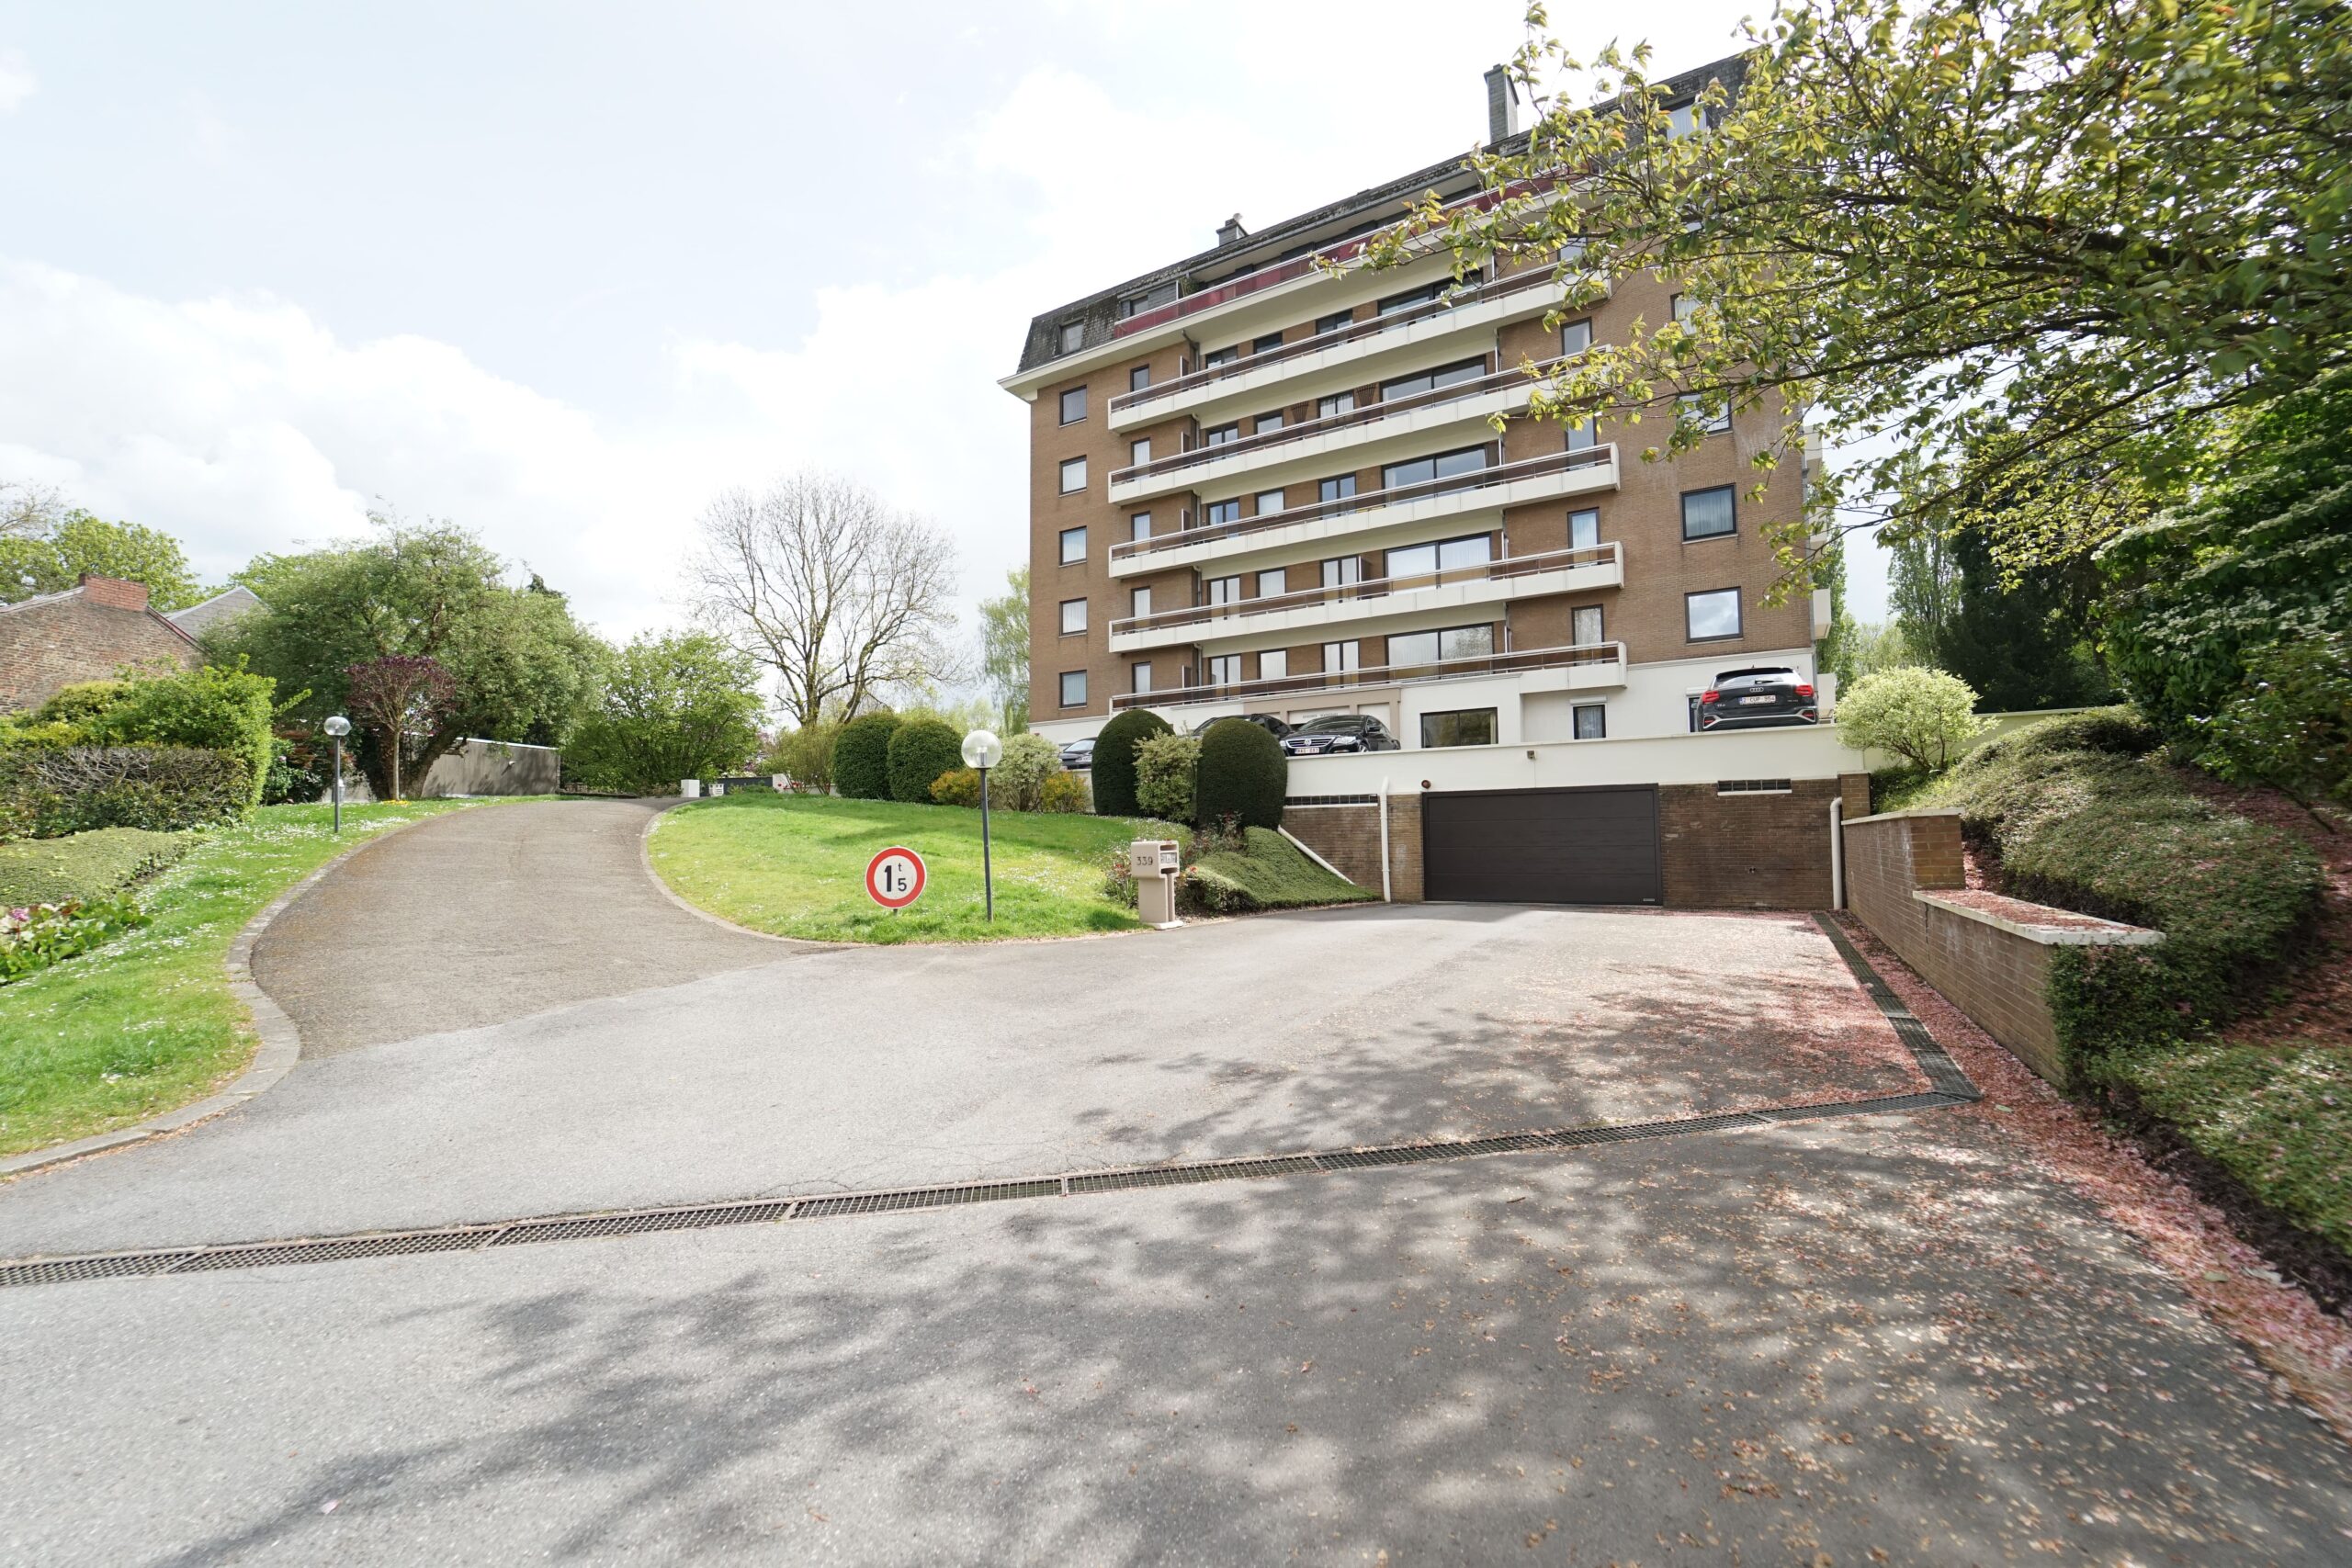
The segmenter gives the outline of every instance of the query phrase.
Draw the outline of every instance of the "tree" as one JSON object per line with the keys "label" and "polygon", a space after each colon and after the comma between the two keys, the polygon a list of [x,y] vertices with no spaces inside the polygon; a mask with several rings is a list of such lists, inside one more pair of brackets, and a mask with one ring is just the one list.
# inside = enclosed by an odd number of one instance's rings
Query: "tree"
{"label": "tree", "polygon": [[388,655],[351,665],[345,671],[348,710],[356,726],[376,739],[379,754],[390,760],[390,799],[402,799],[403,763],[412,736],[431,737],[458,704],[458,684],[437,660],[428,656]]}
{"label": "tree", "polygon": [[1969,741],[1983,731],[1986,722],[1975,716],[1976,694],[1963,682],[1945,672],[1913,667],[1894,669],[1865,676],[1840,696],[1836,716],[1840,739],[1856,750],[1878,749],[1895,754],[1915,768],[1936,773],[1950,765]]}
{"label": "tree", "polygon": [[844,479],[805,470],[775,481],[761,494],[731,490],[711,502],[699,521],[700,541],[687,566],[688,591],[702,624],[775,672],[780,705],[795,725],[808,724],[832,710],[852,716],[890,694],[930,692],[961,678],[962,661],[948,645],[956,581],[955,547],[928,518],[887,508],[872,491]]}
{"label": "tree", "polygon": [[1981,712],[2008,712],[2099,705],[2113,700],[2113,689],[2094,651],[2095,617],[2101,585],[2095,564],[2080,559],[2023,568],[2004,580],[1983,532],[1971,530],[1946,536],[1928,531],[1897,542],[1893,550],[1891,592],[1905,643],[1920,660],[1960,678],[1975,691]]}
{"label": "tree", "polygon": [[982,681],[1000,707],[1001,727],[1009,734],[1027,729],[1029,719],[1030,647],[1029,629],[1030,570],[1025,564],[1007,571],[1007,593],[979,602]]}
{"label": "tree", "polygon": [[675,791],[680,780],[731,771],[758,749],[761,705],[752,662],[711,635],[641,636],[615,653],[608,665],[600,700],[577,727],[565,749],[565,772],[592,785],[650,794]]}
{"label": "tree", "polygon": [[139,581],[149,589],[151,606],[162,613],[196,604],[203,596],[179,542],[169,535],[141,525],[105,520],[81,509],[57,510],[53,498],[19,491],[0,498],[0,603],[72,589],[85,573]]}
{"label": "tree", "polygon": [[1098,734],[1091,761],[1091,784],[1096,815],[1128,818],[1138,813],[1136,747],[1150,736],[1170,733],[1171,726],[1148,708],[1133,707],[1112,716]]}
{"label": "tree", "polygon": [[[218,626],[204,640],[214,659],[244,654],[255,671],[277,677],[279,692],[306,693],[288,716],[311,727],[346,705],[349,667],[386,656],[431,657],[455,680],[457,698],[406,760],[409,772],[423,770],[466,736],[549,745],[560,745],[594,696],[608,649],[573,619],[564,597],[534,577],[510,586],[505,563],[468,531],[444,521],[417,525],[378,515],[373,537],[295,554],[261,556],[235,577],[263,599],[266,608]],[[359,763],[379,794],[392,794],[390,761],[369,735],[357,748]]]}
{"label": "tree", "polygon": [[[2352,360],[2352,270],[2342,265],[2352,213],[2352,9],[2332,0],[2175,6],[2095,0],[1791,0],[1751,34],[1739,69],[1689,96],[1648,74],[1646,50],[1599,54],[1587,94],[1548,96],[1546,78],[1585,79],[1536,6],[1513,75],[1542,110],[1527,146],[1470,160],[1498,200],[1442,209],[1434,197],[1367,251],[1374,265],[1408,260],[1413,235],[1438,233],[1460,265],[1535,262],[1571,280],[1563,316],[1578,314],[1614,283],[1654,268],[1676,279],[1686,310],[1564,363],[1544,377],[1532,406],[1549,418],[1667,419],[1664,450],[1686,450],[1722,408],[1767,409],[1783,419],[1779,436],[1752,457],[1761,470],[1797,459],[1808,424],[1850,456],[1809,489],[1807,518],[1778,540],[1793,584],[1816,531],[1894,522],[1901,532],[1931,502],[1956,526],[1986,526],[2006,566],[2083,555],[2179,491],[2223,411],[2268,404]],[[1902,483],[1905,466],[1923,459],[1949,477],[1927,494]]]}

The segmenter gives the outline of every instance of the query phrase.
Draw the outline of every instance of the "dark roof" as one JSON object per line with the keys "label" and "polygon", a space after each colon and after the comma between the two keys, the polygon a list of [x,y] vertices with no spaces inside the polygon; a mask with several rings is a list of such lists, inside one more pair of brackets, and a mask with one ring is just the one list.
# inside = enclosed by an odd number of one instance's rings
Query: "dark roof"
{"label": "dark roof", "polygon": [[[1443,161],[1251,233],[1238,243],[1215,246],[1173,264],[1136,276],[1033,318],[1018,366],[1024,373],[1056,359],[1058,330],[1077,317],[1084,320],[1083,349],[1100,346],[1113,336],[1119,299],[1172,283],[1197,288],[1321,248],[1356,232],[1367,232],[1402,217],[1402,204],[1434,187],[1443,194],[1467,194],[1476,181],[1459,157]],[[1746,56],[1736,54],[1657,83],[1671,99],[1696,94],[1710,79],[1720,78],[1735,94],[1745,74]],[[1528,134],[1521,132],[1493,146],[1496,152],[1524,152]]]}

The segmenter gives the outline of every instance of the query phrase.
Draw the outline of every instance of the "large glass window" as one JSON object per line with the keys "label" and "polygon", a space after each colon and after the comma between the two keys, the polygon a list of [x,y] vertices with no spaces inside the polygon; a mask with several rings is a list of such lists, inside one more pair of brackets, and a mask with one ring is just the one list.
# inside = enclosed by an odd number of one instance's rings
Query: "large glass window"
{"label": "large glass window", "polygon": [[1568,513],[1569,548],[1574,549],[1595,549],[1599,544],[1600,513],[1598,509],[1580,509]]}
{"label": "large glass window", "polygon": [[1083,345],[1084,334],[1084,325],[1082,321],[1072,321],[1062,324],[1058,330],[1058,352],[1065,355],[1076,352]]}
{"label": "large glass window", "polygon": [[1605,704],[1576,705],[1572,709],[1573,736],[1577,740],[1606,739],[1606,712]]}
{"label": "large glass window", "polygon": [[1431,664],[1442,660],[1488,656],[1493,653],[1493,628],[1489,624],[1430,631],[1393,635],[1387,640],[1387,662],[1390,666]]}
{"label": "large glass window", "polygon": [[1322,479],[1318,488],[1318,500],[1327,502],[1353,497],[1357,492],[1357,475],[1351,473]]}
{"label": "large glass window", "polygon": [[1272,333],[1261,335],[1252,341],[1250,352],[1254,355],[1268,353],[1282,346],[1283,339],[1282,333],[1276,332]]}
{"label": "large glass window", "polygon": [[1242,680],[1240,656],[1237,654],[1210,656],[1205,661],[1205,683],[1212,686],[1224,686],[1237,684]]}
{"label": "large glass window", "polygon": [[1205,604],[1214,606],[1238,603],[1241,598],[1241,578],[1238,574],[1206,580],[1204,585]]}
{"label": "large glass window", "polygon": [[1705,490],[1684,492],[1681,497],[1682,537],[1689,541],[1729,536],[1736,531],[1735,486],[1720,486]]}
{"label": "large glass window", "polygon": [[1131,665],[1131,691],[1137,694],[1148,694],[1153,691],[1152,666],[1148,661],[1139,661]]}
{"label": "large glass window", "polygon": [[1064,707],[1083,707],[1087,701],[1087,676],[1084,671],[1062,671],[1059,677],[1059,705]]}
{"label": "large glass window", "polygon": [[1258,576],[1258,597],[1264,598],[1278,596],[1287,592],[1285,569],[1272,569],[1259,571]]}
{"label": "large glass window", "polygon": [[1376,314],[1383,316],[1416,308],[1443,298],[1453,284],[1449,277],[1383,299],[1376,303]]}
{"label": "large glass window", "polygon": [[1283,511],[1284,504],[1284,491],[1277,489],[1258,493],[1255,499],[1255,513],[1261,517]]}
{"label": "large glass window", "polygon": [[1060,493],[1067,494],[1085,491],[1088,483],[1087,460],[1084,456],[1061,461],[1058,469]]}
{"label": "large glass window", "polygon": [[1481,534],[1388,550],[1385,564],[1385,575],[1391,579],[1421,576],[1487,564],[1492,558],[1492,536]]}
{"label": "large glass window", "polygon": [[1423,748],[1436,748],[1495,744],[1497,740],[1497,710],[1493,708],[1424,713],[1420,719],[1420,743]]}
{"label": "large glass window", "polygon": [[1387,488],[1443,479],[1480,471],[1487,466],[1488,449],[1481,446],[1388,465],[1383,468],[1383,486]]}
{"label": "large glass window", "polygon": [[1130,392],[1148,389],[1151,383],[1151,370],[1148,365],[1132,367],[1129,373]]}
{"label": "large glass window", "polygon": [[1592,342],[1592,326],[1589,318],[1565,323],[1562,329],[1562,352],[1565,356],[1577,355],[1589,351]]}
{"label": "large glass window", "polygon": [[1074,564],[1085,560],[1087,553],[1087,529],[1080,526],[1059,531],[1059,559],[1061,564]]}
{"label": "large glass window", "polygon": [[1287,649],[1271,649],[1261,652],[1258,656],[1260,680],[1272,680],[1285,678],[1287,674]]}
{"label": "large glass window", "polygon": [[1356,671],[1360,667],[1360,643],[1354,640],[1322,644],[1324,673],[1330,674]]}
{"label": "large glass window", "polygon": [[1669,140],[1678,140],[1694,133],[1702,125],[1698,107],[1693,102],[1671,106],[1668,111],[1668,134]]}
{"label": "large glass window", "polygon": [[1240,521],[1240,501],[1237,498],[1207,503],[1204,511],[1204,525],[1213,526]]}
{"label": "large glass window", "polygon": [[1351,391],[1324,397],[1318,400],[1317,406],[1317,418],[1328,418],[1354,412],[1355,404],[1354,394]]}
{"label": "large glass window", "polygon": [[1131,539],[1137,541],[1148,540],[1152,536],[1152,513],[1146,512],[1132,514],[1130,519]]}
{"label": "large glass window", "polygon": [[1152,443],[1148,437],[1130,441],[1130,457],[1131,465],[1139,467],[1150,462],[1152,457]]}
{"label": "large glass window", "polygon": [[1152,589],[1148,586],[1135,588],[1131,592],[1131,615],[1136,618],[1148,617],[1152,613]]}
{"label": "large glass window", "polygon": [[1059,423],[1064,425],[1083,421],[1087,415],[1087,389],[1081,386],[1066,389],[1059,394]]}
{"label": "large glass window", "polygon": [[1203,436],[1204,446],[1212,447],[1238,441],[1241,434],[1238,423],[1234,422],[1206,430]]}
{"label": "large glass window", "polygon": [[1590,450],[1596,446],[1596,423],[1589,418],[1568,423],[1565,429],[1565,448],[1571,453]]}
{"label": "large glass window", "polygon": [[1281,411],[1273,411],[1255,417],[1252,433],[1261,434],[1280,430],[1285,425],[1285,416]]}
{"label": "large glass window", "polygon": [[1316,334],[1320,334],[1339,330],[1351,324],[1353,318],[1352,309],[1328,314],[1317,319],[1315,324]]}
{"label": "large glass window", "polygon": [[1688,640],[1696,641],[1733,638],[1741,636],[1741,610],[1738,588],[1686,592],[1686,617]]}
{"label": "large glass window", "polygon": [[1700,394],[1685,393],[1679,396],[1679,418],[1695,424],[1710,434],[1727,432],[1731,427],[1731,414],[1727,402],[1710,411],[1705,405],[1705,400]]}
{"label": "large glass window", "polygon": [[1217,367],[1233,362],[1238,358],[1240,352],[1238,344],[1205,353],[1203,359],[1204,368]]}
{"label": "large glass window", "polygon": [[1081,598],[1060,602],[1060,631],[1064,636],[1083,633],[1087,627],[1088,601]]}
{"label": "large glass window", "polygon": [[1480,378],[1486,374],[1486,362],[1481,358],[1460,362],[1430,370],[1384,381],[1380,388],[1382,401],[1389,401]]}
{"label": "large glass window", "polygon": [[1361,581],[1361,557],[1346,557],[1326,559],[1321,562],[1321,586],[1327,589],[1342,588]]}

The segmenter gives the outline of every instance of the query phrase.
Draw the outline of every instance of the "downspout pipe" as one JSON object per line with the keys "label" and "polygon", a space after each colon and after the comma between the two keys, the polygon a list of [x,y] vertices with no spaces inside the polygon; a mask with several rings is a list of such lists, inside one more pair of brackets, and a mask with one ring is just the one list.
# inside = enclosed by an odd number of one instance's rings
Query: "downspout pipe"
{"label": "downspout pipe", "polygon": [[1389,777],[1384,776],[1380,784],[1378,803],[1382,896],[1384,902],[1393,902],[1391,885],[1389,811]]}
{"label": "downspout pipe", "polygon": [[1832,908],[1843,908],[1846,903],[1842,845],[1842,796],[1832,800],[1829,806],[1830,870],[1832,884]]}

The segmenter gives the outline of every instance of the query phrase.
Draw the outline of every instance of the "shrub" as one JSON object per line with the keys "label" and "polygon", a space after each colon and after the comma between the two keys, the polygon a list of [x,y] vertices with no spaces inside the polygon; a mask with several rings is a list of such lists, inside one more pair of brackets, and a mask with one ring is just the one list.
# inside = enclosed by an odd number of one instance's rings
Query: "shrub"
{"label": "shrub", "polygon": [[1170,734],[1148,737],[1136,747],[1137,798],[1139,810],[1146,816],[1175,823],[1191,823],[1194,820],[1195,785],[1201,750],[1200,739],[1196,736]]}
{"label": "shrub", "polygon": [[882,800],[891,798],[888,757],[889,739],[901,722],[898,715],[879,711],[856,717],[839,728],[832,750],[831,770],[834,788],[844,797]]}
{"label": "shrub", "polygon": [[771,774],[783,772],[796,786],[822,794],[833,787],[833,752],[842,726],[830,720],[818,720],[779,736],[759,765],[760,771]]}
{"label": "shrub", "polygon": [[1064,770],[1048,774],[1041,786],[1038,811],[1051,814],[1084,813],[1090,808],[1089,784],[1075,774]]}
{"label": "shrub", "polygon": [[331,750],[312,745],[308,737],[279,733],[274,737],[271,760],[262,789],[262,805],[311,803],[319,800],[332,786],[334,763]]}
{"label": "shrub", "polygon": [[1006,739],[1001,761],[990,773],[991,804],[1023,811],[1040,811],[1043,790],[1048,778],[1062,770],[1058,749],[1040,735],[1023,732]]}
{"label": "shrub", "polygon": [[961,737],[954,727],[938,718],[920,717],[902,722],[890,736],[887,749],[888,769],[890,798],[908,803],[931,803],[931,786],[942,774],[961,767]]}
{"label": "shrub", "polygon": [[2325,796],[2352,806],[2352,634],[2330,632],[2296,643],[2262,649],[2248,660],[2247,683],[2213,716],[2198,764],[2234,783],[2273,784],[2307,807]]}
{"label": "shrub", "polygon": [[244,758],[230,752],[186,747],[74,747],[59,749],[11,748],[0,750],[0,838],[51,838],[113,826],[169,831],[240,817],[251,805],[254,785]]}
{"label": "shrub", "polygon": [[104,898],[145,874],[168,865],[192,847],[198,835],[113,828],[60,838],[0,844],[0,909]]}
{"label": "shrub", "polygon": [[1194,800],[1197,820],[1215,823],[1231,815],[1241,828],[1276,829],[1281,825],[1287,785],[1287,760],[1275,738],[1262,728],[1237,718],[1217,719],[1201,733]]}
{"label": "shrub", "polygon": [[1114,716],[1099,733],[1091,760],[1091,784],[1095,813],[1106,816],[1132,817],[1137,814],[1136,748],[1146,737],[1171,733],[1171,727],[1155,713],[1136,707]]}
{"label": "shrub", "polygon": [[9,726],[0,741],[10,746],[190,748],[231,753],[243,761],[248,794],[240,809],[258,804],[279,749],[271,726],[274,681],[234,666],[207,666],[194,671],[78,684],[62,689],[33,713]]}
{"label": "shrub", "polygon": [[1867,674],[1839,695],[1835,716],[1840,738],[1849,748],[1885,750],[1922,771],[1941,771],[1986,726],[1974,713],[1976,695],[1966,683],[1942,671],[1906,667]]}
{"label": "shrub", "polygon": [[[941,774],[932,784],[931,798],[936,804],[977,808],[980,800],[980,776],[976,769],[960,767]],[[990,780],[990,803],[992,807],[1001,806],[1004,793],[992,776]]]}
{"label": "shrub", "polygon": [[577,784],[643,795],[669,795],[686,778],[706,778],[740,769],[759,745],[758,720],[761,709],[753,665],[707,633],[639,637],[611,655],[601,696],[577,726],[564,749],[563,768]]}

